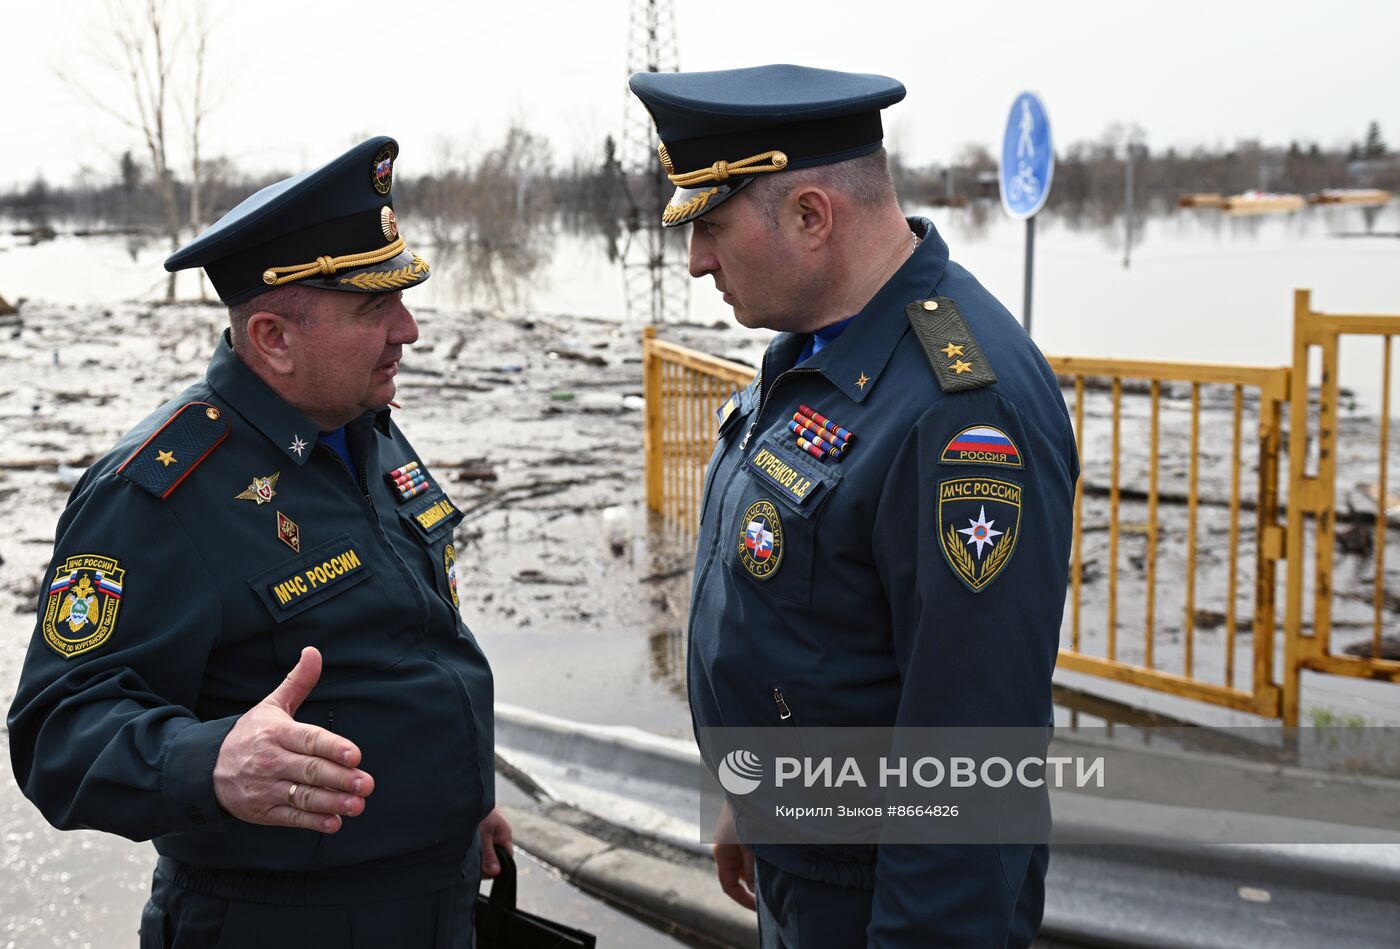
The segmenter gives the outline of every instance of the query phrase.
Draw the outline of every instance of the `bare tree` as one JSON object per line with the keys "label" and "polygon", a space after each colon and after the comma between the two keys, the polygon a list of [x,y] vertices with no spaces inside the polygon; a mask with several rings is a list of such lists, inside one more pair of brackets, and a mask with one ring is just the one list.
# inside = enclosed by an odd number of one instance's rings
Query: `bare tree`
{"label": "bare tree", "polygon": [[[191,163],[189,224],[192,232],[197,233],[203,228],[203,189],[206,171],[201,153],[201,134],[203,123],[211,106],[206,87],[206,70],[210,33],[210,26],[205,2],[194,3],[192,50],[194,77],[190,88],[191,100],[188,108],[184,110],[190,146]],[[206,299],[206,287],[202,271],[198,271],[200,299]]]}
{"label": "bare tree", "polygon": [[[96,52],[95,60],[112,76],[121,77],[131,96],[123,106],[110,97],[108,83],[87,84],[60,69],[59,76],[88,102],[141,136],[147,151],[161,204],[164,230],[172,251],[178,248],[183,224],[176,177],[171,165],[170,114],[180,91],[188,91],[189,105],[180,105],[189,139],[191,160],[189,225],[197,229],[202,223],[201,191],[204,175],[200,136],[211,105],[207,92],[206,64],[210,33],[204,0],[179,7],[190,21],[172,14],[168,0],[108,0],[107,9],[108,40]],[[175,274],[167,280],[166,300],[175,299]],[[193,70],[193,80],[182,81],[189,70]]]}

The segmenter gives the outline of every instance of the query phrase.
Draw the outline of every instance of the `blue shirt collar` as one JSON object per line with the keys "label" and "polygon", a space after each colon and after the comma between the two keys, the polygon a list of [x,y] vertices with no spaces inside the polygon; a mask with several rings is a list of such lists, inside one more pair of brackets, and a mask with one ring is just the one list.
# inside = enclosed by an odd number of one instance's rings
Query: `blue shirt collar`
{"label": "blue shirt collar", "polygon": [[[922,239],[911,256],[881,288],[860,312],[846,322],[846,330],[803,363],[803,368],[820,370],[831,383],[856,402],[862,402],[875,387],[897,344],[910,327],[905,312],[907,303],[930,297],[945,273],[948,261],[948,248],[930,221],[924,218],[908,218],[910,229]],[[770,351],[787,352],[791,347],[799,353],[807,334],[779,333],[770,347]]]}
{"label": "blue shirt collar", "polygon": [[[286,402],[238,358],[232,349],[228,331],[224,331],[206,372],[207,382],[227,405],[276,446],[295,464],[300,466],[310,458],[319,435],[319,426]],[[389,408],[364,413],[383,434],[391,433]]]}

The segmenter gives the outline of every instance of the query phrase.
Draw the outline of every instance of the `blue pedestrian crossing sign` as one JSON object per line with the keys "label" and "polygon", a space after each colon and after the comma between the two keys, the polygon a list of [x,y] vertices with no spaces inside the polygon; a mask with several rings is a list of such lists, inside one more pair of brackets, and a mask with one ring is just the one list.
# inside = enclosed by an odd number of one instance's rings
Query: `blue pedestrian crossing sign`
{"label": "blue pedestrian crossing sign", "polygon": [[1008,214],[1017,219],[1027,219],[1039,213],[1048,196],[1054,169],[1054,156],[1048,116],[1042,102],[1033,93],[1023,92],[1014,101],[1008,118],[1000,155],[1000,179],[1002,203]]}

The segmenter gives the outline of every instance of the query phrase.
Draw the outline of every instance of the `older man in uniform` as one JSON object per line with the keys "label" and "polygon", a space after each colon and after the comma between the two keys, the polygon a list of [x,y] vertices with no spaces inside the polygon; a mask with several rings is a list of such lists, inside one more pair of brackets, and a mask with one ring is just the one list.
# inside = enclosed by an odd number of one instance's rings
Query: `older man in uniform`
{"label": "older man in uniform", "polygon": [[492,678],[486,659],[459,614],[453,528],[463,517],[389,415],[399,359],[419,331],[400,294],[428,277],[429,267],[400,236],[391,198],[397,143],[379,136],[310,172],[273,184],[249,198],[165,263],[169,271],[202,266],[230,312],[231,329],[218,344],[205,377],[145,419],[84,474],[58,524],[54,555],[39,601],[39,619],[9,720],[12,761],[21,789],[58,828],[95,828],[154,843],[160,856],[141,926],[142,947],[470,946],[478,874],[498,871],[492,844],[509,844],[509,827],[494,808]]}
{"label": "older man in uniform", "polygon": [[[1013,317],[971,274],[953,262],[931,221],[901,215],[882,147],[880,111],[904,98],[904,87],[893,79],[790,66],[770,66],[718,72],[634,75],[630,85],[656,121],[664,168],[679,190],[662,215],[665,226],[691,226],[690,272],[712,278],[741,325],[777,330],[754,382],[718,409],[716,447],[706,476],[690,616],[689,694],[696,729],[753,726],[1048,726],[1052,721],[1051,676],[1058,648],[1078,464],[1073,433],[1054,374]],[[720,829],[714,849],[720,883],[741,904],[757,907],[763,947],[880,947],[1027,946],[1041,923],[1048,852],[1044,845],[745,845],[742,823]]]}

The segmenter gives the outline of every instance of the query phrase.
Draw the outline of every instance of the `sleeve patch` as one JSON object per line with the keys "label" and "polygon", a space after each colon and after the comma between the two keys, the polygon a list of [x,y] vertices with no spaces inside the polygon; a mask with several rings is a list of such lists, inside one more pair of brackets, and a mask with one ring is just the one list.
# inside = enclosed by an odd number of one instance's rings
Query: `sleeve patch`
{"label": "sleeve patch", "polygon": [[191,402],[182,407],[159,429],[117,470],[118,474],[162,499],[168,498],[185,479],[229,434],[230,424],[220,409],[205,402]]}
{"label": "sleeve patch", "polygon": [[975,425],[963,429],[952,438],[941,452],[940,463],[949,464],[964,464],[993,465],[1015,468],[1023,468],[1024,464],[1018,449],[1011,437],[1004,431],[994,426],[986,425]]}
{"label": "sleeve patch", "polygon": [[917,300],[906,306],[906,314],[943,390],[947,392],[959,392],[982,387],[997,382],[997,377],[981,352],[976,339],[954,301],[946,297],[937,297],[925,300]]}
{"label": "sleeve patch", "polygon": [[99,554],[81,554],[69,558],[55,568],[41,624],[44,638],[48,645],[66,659],[94,650],[107,642],[115,626],[121,602],[125,570],[116,559]]}
{"label": "sleeve patch", "polygon": [[938,483],[937,524],[940,545],[948,566],[963,584],[975,594],[984,591],[1008,565],[1017,545],[1022,507],[1022,487],[1012,482],[984,477],[963,477],[943,480]]}

